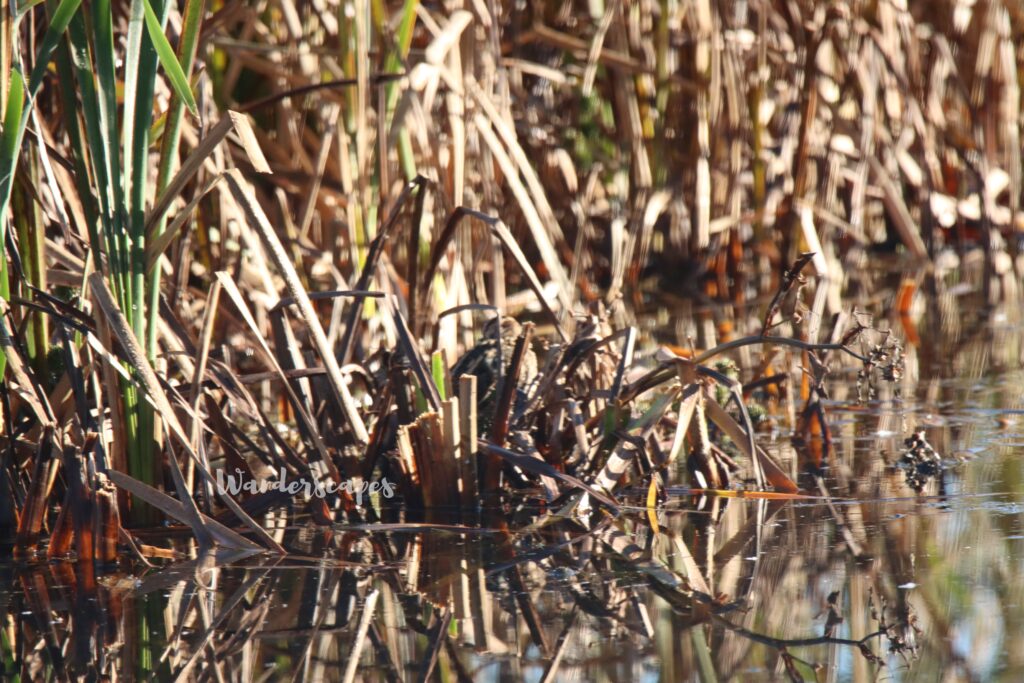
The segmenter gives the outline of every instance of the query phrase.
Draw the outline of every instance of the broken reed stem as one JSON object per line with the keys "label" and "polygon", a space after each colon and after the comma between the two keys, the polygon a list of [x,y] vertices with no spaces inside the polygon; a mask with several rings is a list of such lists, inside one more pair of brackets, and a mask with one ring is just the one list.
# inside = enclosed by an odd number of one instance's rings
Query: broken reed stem
{"label": "broken reed stem", "polygon": [[411,425],[404,425],[398,428],[397,444],[401,466],[404,471],[404,481],[403,496],[409,506],[422,505],[422,491],[420,471],[417,465],[411,437],[409,431]]}
{"label": "broken reed stem", "polygon": [[[46,558],[50,561],[61,559],[68,556],[74,540],[72,521],[72,510],[66,501],[61,508],[47,547]],[[17,556],[17,548],[15,548],[15,556]]]}
{"label": "broken reed stem", "polygon": [[31,484],[25,498],[23,510],[19,522],[15,546],[15,556],[25,556],[33,554],[40,539],[50,488],[54,477],[50,476],[53,440],[52,436],[53,428],[48,426],[45,430],[45,434],[38,447]]}
{"label": "broken reed stem", "polygon": [[[78,559],[91,562],[97,561],[107,564],[118,562],[118,538],[121,525],[116,488],[100,473],[95,474],[100,486],[95,492],[85,479],[87,468],[75,446],[68,446],[63,458],[69,491],[50,537],[46,553],[48,560],[68,557],[73,542],[77,541]],[[15,556],[26,557],[35,552],[40,536],[44,514],[59,461],[53,457],[54,444],[52,427],[47,427],[39,446],[32,482],[14,548]]]}
{"label": "broken reed stem", "polygon": [[116,488],[103,474],[97,475],[99,486],[93,497],[96,503],[97,519],[96,548],[97,556],[93,558],[105,564],[112,564],[117,562],[118,551],[117,547],[120,527],[120,520],[117,502]]}
{"label": "broken reed stem", "polygon": [[419,417],[408,429],[413,458],[416,464],[416,468],[420,475],[420,488],[424,507],[434,507],[437,502],[437,478],[438,472],[431,467],[431,454],[434,449],[441,449],[443,442],[439,427],[436,423],[436,413],[427,413]]}
{"label": "broken reed stem", "polygon": [[468,373],[459,378],[459,410],[461,445],[460,451],[461,457],[459,462],[460,476],[463,486],[463,504],[476,507],[479,503],[478,488],[477,453],[478,429],[477,402],[477,376]]}
{"label": "broken reed stem", "polygon": [[476,426],[476,376],[468,375],[459,379],[460,396],[441,401],[441,413],[431,412],[422,414],[411,424],[398,427],[397,443],[400,462],[407,484],[403,491],[409,504],[415,506],[420,503],[427,508],[445,507],[474,508],[478,503],[478,486],[475,460],[477,431]]}
{"label": "broken reed stem", "polygon": [[462,458],[461,450],[460,427],[459,402],[457,397],[453,397],[442,402],[442,423],[445,446],[443,456],[452,466],[456,491],[456,499],[460,507],[467,507],[461,462]]}
{"label": "broken reed stem", "polygon": [[447,434],[440,415],[434,411],[421,415],[408,429],[409,438],[414,459],[419,472],[423,502],[426,507],[455,506],[459,504],[458,471],[456,461],[448,447],[451,435]]}

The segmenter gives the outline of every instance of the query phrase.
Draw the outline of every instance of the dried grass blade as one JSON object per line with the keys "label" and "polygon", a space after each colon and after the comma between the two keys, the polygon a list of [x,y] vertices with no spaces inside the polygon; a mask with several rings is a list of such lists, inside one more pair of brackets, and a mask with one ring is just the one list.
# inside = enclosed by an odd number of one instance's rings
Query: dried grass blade
{"label": "dried grass blade", "polygon": [[500,456],[513,465],[525,471],[541,476],[546,476],[556,479],[588,493],[593,497],[611,508],[616,514],[620,509],[613,497],[597,489],[570,475],[559,471],[542,459],[522,455],[498,446],[481,439],[478,443],[480,448]]}
{"label": "dried grass blade", "polygon": [[146,255],[147,262],[146,267],[147,273],[151,273],[156,266],[162,254],[179,235],[179,231],[183,228],[200,202],[220,181],[223,176],[219,174],[209,180],[205,185],[176,216],[169,226],[156,237],[147,240]]}
{"label": "dried grass blade", "polygon": [[200,554],[213,547],[213,536],[206,526],[203,520],[182,473],[176,455],[168,443],[167,458],[171,465],[170,469],[179,500],[189,502],[181,507],[184,518],[184,523],[192,529],[197,539]]}
{"label": "dried grass blade", "polygon": [[424,59],[429,64],[440,65],[452,48],[458,41],[464,30],[469,26],[473,19],[473,14],[467,10],[455,9],[448,17],[444,29],[433,39],[424,52]]}
{"label": "dried grass blade", "polygon": [[659,464],[665,465],[675,462],[682,450],[686,434],[693,416],[699,397],[700,385],[696,383],[690,383],[683,388],[677,418],[677,426],[667,461]]}
{"label": "dried grass blade", "polygon": [[237,286],[225,272],[219,271],[216,276],[222,287],[241,314],[257,342],[265,361],[281,379],[304,432],[308,435],[321,459],[331,472],[336,481],[340,482],[340,475],[329,456],[325,445],[308,411],[295,394],[287,377],[260,331],[258,326],[243,298]]}
{"label": "dried grass blade", "polygon": [[[123,473],[116,470],[108,470],[108,476],[116,485],[163,512],[168,516],[190,526],[185,506],[179,501],[160,491]],[[263,551],[262,547],[213,519],[199,513],[204,526],[218,543],[226,547],[259,551]]]}
{"label": "dried grass blade", "polygon": [[[193,415],[191,430],[192,446],[201,456],[204,466],[209,467],[209,463],[205,449],[200,449],[200,432],[203,426],[199,416],[199,403],[202,396],[201,382],[206,371],[213,334],[214,324],[219,306],[220,293],[222,286],[219,280],[214,280],[208,295],[200,333],[200,345],[194,366],[190,392],[188,399]],[[213,499],[212,487],[207,484],[205,488],[206,500],[209,501]]]}
{"label": "dried grass blade", "polygon": [[600,56],[604,45],[605,38],[615,16],[619,3],[612,2],[607,4],[600,22],[592,40],[591,45],[587,53],[586,63],[581,88],[581,95],[587,99],[591,96]]}
{"label": "dried grass blade", "polygon": [[252,228],[258,232],[266,247],[272,260],[283,277],[290,295],[295,299],[301,316],[308,328],[314,344],[327,372],[327,376],[334,392],[332,396],[349,423],[356,440],[363,447],[369,442],[368,432],[343,376],[335,354],[329,346],[322,324],[296,271],[270,223],[245,180],[236,168],[225,173],[225,179],[231,194]]}
{"label": "dried grass blade", "polygon": [[[7,302],[0,297],[0,347],[7,362],[7,366],[14,376],[19,390],[18,394],[24,398],[42,425],[51,427],[54,423],[54,416],[48,401],[38,382],[33,381],[29,374],[28,366],[24,362],[7,329],[6,320],[9,309]],[[0,375],[3,371],[2,364],[0,366]]]}
{"label": "dried grass blade", "polygon": [[421,234],[423,227],[424,206],[426,193],[421,191],[417,193],[410,224],[407,245],[407,271],[406,279],[408,284],[407,305],[408,317],[414,331],[419,332],[423,329],[419,319],[418,292],[419,282]]}
{"label": "dried grass blade", "polygon": [[626,372],[633,362],[633,356],[637,333],[636,328],[629,326],[625,332],[625,340],[623,344],[623,349],[616,370],[610,393],[610,400],[613,401],[617,399],[622,387],[623,380]]}
{"label": "dried grass blade", "polygon": [[[503,141],[510,157],[515,163],[532,195],[534,206],[547,228],[553,240],[561,242],[564,238],[561,228],[548,201],[542,184],[525,151],[519,143],[515,130],[500,113],[491,97],[487,96],[475,83],[469,82],[469,91]],[[564,270],[560,275],[564,277]],[[557,281],[559,276],[555,275]]]}
{"label": "dried grass blade", "polygon": [[298,234],[300,240],[304,240],[308,233],[313,217],[316,205],[330,153],[336,132],[340,109],[337,104],[330,104],[324,117],[326,127],[315,164],[315,173],[313,177],[313,183],[310,189],[300,217]]}
{"label": "dried grass blade", "polygon": [[[572,304],[570,293],[571,289],[568,277],[528,191],[520,179],[518,170],[512,162],[501,143],[495,135],[487,119],[481,113],[474,116],[474,124],[501,168],[506,180],[518,203],[540,253],[545,266],[558,286],[558,298],[563,310],[571,310]],[[538,291],[538,296],[543,301],[543,295]]]}
{"label": "dried grass blade", "polygon": [[397,298],[393,296],[386,300],[398,337],[400,347],[411,365],[418,382],[433,411],[439,412],[441,408],[441,398],[437,387],[433,381],[431,373],[418,351],[417,346],[399,309]]}
{"label": "dried grass blade", "polygon": [[569,416],[576,439],[572,458],[578,458],[582,460],[590,451],[590,441],[585,422],[579,403],[574,399],[568,399],[566,403],[566,409]]}
{"label": "dried grass blade", "polygon": [[743,451],[752,462],[756,459],[762,469],[767,480],[776,490],[787,493],[799,493],[799,488],[792,480],[761,447],[755,444],[752,453],[748,436],[741,426],[714,399],[706,398],[705,406],[709,418],[722,429],[735,445]]}
{"label": "dried grass blade", "polygon": [[250,161],[257,172],[268,173],[272,172],[253,133],[251,125],[246,115],[233,111],[228,111],[208,133],[185,160],[156,202],[146,218],[146,229],[148,237],[152,237],[151,233],[175,199],[179,197],[186,184],[190,181],[214,150],[232,130],[236,132]]}
{"label": "dried grass blade", "polygon": [[[198,404],[202,393],[201,384],[206,371],[217,312],[219,307],[222,284],[219,279],[215,279],[211,286],[207,299],[200,332],[199,347],[191,384],[190,397],[193,413],[198,413]],[[199,420],[194,420],[193,425],[193,436],[198,438]]]}
{"label": "dried grass blade", "polygon": [[[553,321],[558,332],[563,341],[568,341],[568,336],[562,327],[557,316],[548,303],[544,295],[543,287],[532,267],[508,228],[502,221],[489,218],[488,224],[492,231],[498,238],[506,249],[511,253],[517,264],[527,278],[541,306]],[[480,214],[476,217],[480,217],[484,214]]]}

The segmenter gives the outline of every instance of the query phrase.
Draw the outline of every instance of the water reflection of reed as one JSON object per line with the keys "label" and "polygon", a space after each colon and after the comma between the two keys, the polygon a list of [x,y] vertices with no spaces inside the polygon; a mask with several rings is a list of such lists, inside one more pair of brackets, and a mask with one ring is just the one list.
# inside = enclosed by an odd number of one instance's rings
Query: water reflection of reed
{"label": "water reflection of reed", "polygon": [[[656,668],[662,681],[696,678],[701,671],[720,678],[786,676],[787,666],[804,677],[836,677],[873,681],[879,667],[858,651],[857,642],[881,630],[871,611],[885,605],[886,635],[863,640],[867,650],[895,667],[911,666],[899,675],[923,681],[952,665],[977,675],[985,638],[1019,626],[1018,571],[1005,561],[986,575],[978,563],[999,553],[984,544],[1004,537],[976,510],[941,511],[941,502],[912,500],[851,504],[845,513],[864,552],[856,560],[836,531],[832,510],[819,502],[711,500],[703,510],[682,499],[659,516],[659,535],[652,535],[644,514],[632,514],[591,525],[555,518],[478,528],[406,523],[381,531],[291,532],[284,542],[293,555],[268,565],[257,559],[201,558],[135,576],[111,575],[90,584],[67,564],[2,570],[9,672],[26,678],[154,675],[203,680],[258,680],[291,676],[304,680],[556,680],[634,680]],[[886,648],[904,638],[905,651],[889,654]],[[964,650],[963,638],[977,639],[979,649]],[[976,586],[958,586],[966,576],[978,577]],[[828,595],[838,591],[830,623]],[[978,592],[993,599],[978,605]],[[822,636],[831,622],[832,638]]]}
{"label": "water reflection of reed", "polygon": [[[898,384],[880,383],[872,400],[858,404],[856,375],[838,364],[822,404],[829,430],[793,444],[784,431],[762,437],[764,448],[806,483],[813,470],[831,498],[749,499],[693,495],[688,489],[672,489],[656,511],[646,509],[646,491],[625,491],[622,516],[565,516],[524,508],[479,516],[426,510],[414,519],[396,512],[382,524],[327,528],[287,527],[274,536],[289,553],[268,563],[264,556],[210,556],[164,560],[162,566],[122,565],[117,572],[95,574],[89,562],[0,567],[4,675],[30,680],[109,677],[245,681],[288,678],[307,680],[634,680],[650,676],[668,680],[790,677],[808,680],[876,680],[880,660],[905,680],[1012,678],[1024,672],[1024,657],[1006,646],[1024,634],[1024,582],[1021,576],[1024,472],[1016,455],[1022,351],[1015,307],[989,310],[983,324],[949,325],[953,318],[970,322],[968,299],[940,295],[916,317],[889,322],[933,335],[930,344],[905,346],[907,372]],[[918,429],[948,464],[917,493],[897,465],[904,437]],[[800,410],[782,391],[762,397],[781,425]],[[735,330],[759,323],[735,310],[728,313]],[[714,331],[719,312],[704,315]]]}

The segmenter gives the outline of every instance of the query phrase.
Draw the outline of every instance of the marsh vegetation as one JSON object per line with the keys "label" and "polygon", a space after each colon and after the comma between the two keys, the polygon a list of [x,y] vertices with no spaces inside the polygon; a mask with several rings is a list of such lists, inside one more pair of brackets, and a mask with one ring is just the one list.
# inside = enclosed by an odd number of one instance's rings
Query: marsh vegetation
{"label": "marsh vegetation", "polygon": [[[1016,2],[520,2],[284,0],[167,3],[49,0],[9,4],[0,23],[0,351],[0,548],[0,674],[17,680],[123,678],[234,680],[702,679],[872,680],[890,670],[905,678],[1015,676],[1023,664],[1003,646],[1021,636],[1019,443],[1021,156],[1024,9]],[[225,473],[250,482],[321,482],[322,489],[267,486],[225,491]]]}

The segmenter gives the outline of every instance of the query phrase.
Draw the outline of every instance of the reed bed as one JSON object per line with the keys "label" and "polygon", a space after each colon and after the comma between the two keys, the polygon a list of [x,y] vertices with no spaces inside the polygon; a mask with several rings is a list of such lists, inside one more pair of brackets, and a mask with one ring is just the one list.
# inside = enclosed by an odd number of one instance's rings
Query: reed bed
{"label": "reed bed", "polygon": [[[915,344],[918,292],[976,283],[987,306],[1016,294],[1021,213],[1020,88],[1024,18],[1016,4],[763,2],[492,4],[347,1],[184,3],[55,1],[11,5],[0,29],[0,230],[7,256],[0,271],[0,346],[3,351],[0,542],[25,561],[77,559],[85,586],[128,556],[146,564],[179,551],[151,533],[158,522],[189,531],[193,551],[293,552],[278,529],[284,523],[371,524],[399,503],[411,519],[429,522],[439,510],[468,525],[487,511],[520,504],[594,525],[621,515],[625,499],[640,492],[651,523],[670,486],[779,499],[833,495],[832,439],[824,406],[829,368],[854,368],[865,395],[903,380],[906,343]],[[637,329],[636,309],[653,292],[691,301],[755,302],[757,324],[744,337],[720,328],[653,352]],[[891,307],[900,323],[877,326],[852,307],[864,265],[882,253],[899,255],[911,269]],[[226,474],[245,481],[321,482],[342,489],[325,497],[270,490],[231,494],[221,486]],[[792,428],[796,448],[784,461],[769,455],[756,439],[756,423],[765,415]],[[689,600],[715,597],[670,573],[660,577]],[[834,508],[851,555],[862,546]],[[449,625],[443,613],[429,631],[435,645]],[[383,480],[394,484],[395,500],[369,488]],[[189,676],[202,650],[173,670]]]}

